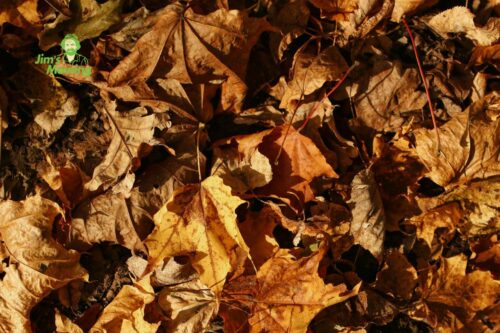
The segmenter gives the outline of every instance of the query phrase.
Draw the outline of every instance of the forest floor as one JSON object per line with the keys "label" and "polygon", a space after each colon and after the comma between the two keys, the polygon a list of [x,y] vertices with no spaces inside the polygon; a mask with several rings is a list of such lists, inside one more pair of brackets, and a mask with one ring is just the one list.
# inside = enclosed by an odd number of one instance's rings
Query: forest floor
{"label": "forest floor", "polygon": [[1,0],[0,6],[0,333],[91,332],[256,332],[324,333],[335,332],[500,332],[500,132],[499,128],[500,6],[497,1],[351,0],[191,0]]}

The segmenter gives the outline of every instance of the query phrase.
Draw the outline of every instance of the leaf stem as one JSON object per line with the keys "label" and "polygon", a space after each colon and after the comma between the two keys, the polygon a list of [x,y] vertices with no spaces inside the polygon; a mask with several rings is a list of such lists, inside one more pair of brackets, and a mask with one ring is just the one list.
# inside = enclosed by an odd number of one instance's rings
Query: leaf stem
{"label": "leaf stem", "polygon": [[424,84],[425,89],[428,103],[431,115],[432,121],[436,136],[437,146],[437,154],[439,155],[441,151],[441,146],[439,130],[436,121],[435,112],[433,108],[428,85],[421,63],[420,59],[418,55],[417,49],[413,35],[411,30],[404,16],[403,15],[402,21],[405,26],[410,38],[412,46],[418,67],[421,78]]}
{"label": "leaf stem", "polygon": [[310,119],[311,119],[318,108],[324,101],[327,98],[334,92],[339,88],[346,79],[352,70],[359,63],[355,62],[346,72],[343,76],[331,90],[324,96],[323,97],[320,101],[316,103],[309,113],[307,117],[302,124],[297,130],[299,132],[305,127]]}

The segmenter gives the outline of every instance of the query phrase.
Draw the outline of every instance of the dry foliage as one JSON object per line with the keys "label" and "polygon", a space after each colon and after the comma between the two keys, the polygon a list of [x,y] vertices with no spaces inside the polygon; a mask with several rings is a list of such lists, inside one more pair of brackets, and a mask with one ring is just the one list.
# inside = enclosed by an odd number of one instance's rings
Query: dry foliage
{"label": "dry foliage", "polygon": [[[424,332],[500,332],[500,192],[499,1],[383,0],[1,0],[0,15],[0,333],[164,333],[231,332],[235,333]],[[69,32],[80,38],[79,54],[88,58],[91,75],[47,73],[47,64],[35,63],[39,54],[49,57],[60,54],[60,40]]]}

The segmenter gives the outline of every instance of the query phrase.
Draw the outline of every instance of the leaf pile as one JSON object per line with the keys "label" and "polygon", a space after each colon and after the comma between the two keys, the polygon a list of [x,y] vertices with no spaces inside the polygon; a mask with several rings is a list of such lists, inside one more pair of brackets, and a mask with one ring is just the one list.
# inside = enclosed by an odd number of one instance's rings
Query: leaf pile
{"label": "leaf pile", "polygon": [[[0,6],[0,332],[135,333],[258,332],[500,332],[500,188],[499,7],[496,1],[350,0],[1,0]],[[59,41],[68,33],[77,34],[93,75],[48,75],[46,65],[34,64],[39,54],[60,55]],[[429,89],[427,94],[406,23],[411,30]]]}

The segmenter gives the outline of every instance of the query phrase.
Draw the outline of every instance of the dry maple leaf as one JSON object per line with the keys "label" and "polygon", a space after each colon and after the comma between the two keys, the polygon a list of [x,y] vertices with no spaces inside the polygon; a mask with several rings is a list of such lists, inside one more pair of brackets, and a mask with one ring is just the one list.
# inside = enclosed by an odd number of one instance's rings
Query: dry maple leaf
{"label": "dry maple leaf", "polygon": [[38,0],[26,0],[24,1],[2,1],[0,4],[0,27],[5,23],[9,23],[16,26],[26,29],[33,34],[41,28],[41,22],[39,13],[37,12],[37,8]]}
{"label": "dry maple leaf", "polygon": [[484,28],[477,27],[474,22],[474,15],[467,7],[457,6],[440,13],[434,16],[429,20],[428,24],[445,38],[447,37],[447,33],[465,33],[467,37],[475,41],[479,45],[484,46],[488,46],[497,41],[500,38],[499,21],[497,17],[494,22],[493,20],[491,25]]}
{"label": "dry maple leaf", "polygon": [[87,279],[87,273],[79,264],[79,254],[73,250],[67,250],[54,240],[51,236],[54,219],[63,212],[56,203],[38,196],[33,196],[21,202],[8,200],[0,203],[0,239],[3,243],[5,251],[4,255],[10,256],[10,264],[2,271],[5,275],[0,281],[0,332],[31,332],[30,323],[30,312],[32,308],[52,291],[62,287],[75,279]]}
{"label": "dry maple leaf", "polygon": [[467,260],[463,254],[449,258],[443,258],[441,266],[431,277],[432,278],[425,287],[423,302],[418,304],[411,312],[413,317],[426,320],[440,331],[447,332],[456,332],[460,329],[466,331],[473,323],[474,317],[477,312],[482,311],[494,305],[497,300],[500,293],[500,283],[492,278],[490,272],[475,271],[468,273],[466,272]]}
{"label": "dry maple leaf", "polygon": [[301,101],[304,97],[311,94],[323,86],[326,82],[340,79],[348,69],[348,65],[336,46],[331,46],[322,51],[318,55],[316,49],[309,53],[306,43],[294,56],[294,62],[292,72],[292,78],[288,83],[280,103],[280,108],[286,109],[287,111],[292,112],[297,108],[297,103]]}
{"label": "dry maple leaf", "polygon": [[212,290],[205,285],[198,279],[165,287],[158,293],[158,305],[165,313],[169,314],[170,321],[168,323],[169,332],[181,333],[202,332],[207,328],[212,318],[216,315],[218,308],[215,296]]}
{"label": "dry maple leaf", "polygon": [[110,73],[109,81],[112,86],[118,85],[139,80],[146,80],[151,76],[175,79],[182,83],[198,83],[210,81],[217,82],[228,79],[222,86],[221,104],[223,110],[231,109],[239,111],[246,89],[244,78],[250,50],[263,30],[270,28],[264,19],[248,18],[244,12],[220,9],[207,15],[196,14],[191,8],[185,8],[177,3],[151,13],[155,18],[155,25],[138,40],[131,53]]}
{"label": "dry maple leaf", "polygon": [[[250,332],[261,332],[265,331],[276,332],[305,333],[310,322],[323,308],[339,303],[357,294],[360,284],[349,291],[344,284],[334,286],[326,283],[318,276],[318,266],[327,248],[323,245],[319,251],[309,256],[299,258],[294,256],[290,250],[280,249],[276,254],[260,267],[256,277],[257,282],[254,286],[256,295],[243,302],[250,304],[251,311],[248,321]],[[237,300],[240,296],[236,294],[230,298]]]}
{"label": "dry maple leaf", "polygon": [[389,253],[385,259],[385,265],[377,274],[376,288],[385,293],[389,293],[396,297],[402,298],[406,300],[410,300],[414,290],[417,285],[418,281],[417,273],[415,269],[405,256],[399,252],[394,250]]}
{"label": "dry maple leaf", "polygon": [[446,228],[450,234],[452,232],[457,228],[463,213],[459,205],[453,202],[428,211],[418,216],[410,218],[405,224],[410,224],[416,226],[416,234],[418,238],[423,239],[430,249],[432,247],[432,243],[436,229],[441,228]]}
{"label": "dry maple leaf", "polygon": [[440,1],[438,0],[395,0],[394,8],[392,12],[391,20],[396,22],[400,22],[401,18],[409,14],[413,14],[417,11],[431,7]]}
{"label": "dry maple leaf", "polygon": [[351,224],[351,232],[355,242],[371,252],[376,258],[381,256],[385,231],[385,216],[383,204],[379,191],[377,183],[371,171],[366,169],[358,173],[353,180],[351,184],[352,188],[350,201],[348,203],[351,208],[353,217]]}
{"label": "dry maple leaf", "polygon": [[262,187],[256,189],[255,193],[263,195],[275,195],[281,198],[287,199],[295,209],[302,210],[304,203],[314,199],[314,191],[311,182],[318,177],[326,177],[337,178],[338,176],[312,141],[298,132],[292,126],[280,126],[267,131],[267,135],[263,137],[262,142],[259,146],[259,150],[264,155],[269,158],[272,166],[273,178],[270,183]]}
{"label": "dry maple leaf", "polygon": [[175,191],[172,197],[154,216],[156,227],[145,241],[149,256],[149,270],[161,264],[165,258],[194,253],[192,260],[193,267],[197,270],[203,283],[219,294],[228,273],[239,270],[244,261],[248,256],[249,251],[237,227],[235,209],[244,202],[231,194],[231,189],[222,183],[222,179],[216,176],[210,176],[199,184],[187,185]]}
{"label": "dry maple leaf", "polygon": [[[292,126],[280,126],[253,134],[237,136],[215,143],[215,147],[222,147],[217,153],[221,159],[211,173],[223,172],[224,181],[240,190],[248,189],[250,184],[254,186],[259,184],[263,185],[254,189],[254,193],[261,195],[274,195],[286,200],[296,209],[301,210],[304,203],[313,199],[314,195],[311,183],[315,178],[324,176],[337,178],[337,175],[321,153],[311,140],[298,132]],[[230,146],[230,142],[235,142],[237,147]],[[271,163],[271,170],[268,169],[268,163]],[[235,174],[239,176],[240,179],[235,179]],[[271,182],[267,181],[272,174]],[[222,167],[222,171],[216,170]]]}
{"label": "dry maple leaf", "polygon": [[155,333],[161,323],[151,323],[144,319],[144,314],[145,306],[155,300],[155,294],[150,282],[150,275],[147,275],[132,285],[125,285],[116,296],[111,303],[106,306],[97,321],[89,331],[89,333],[112,333],[116,332],[139,333]]}
{"label": "dry maple leaf", "polygon": [[55,312],[55,320],[56,332],[59,333],[82,333],[84,332],[78,325],[74,323],[67,317],[59,312],[59,311],[56,307]]}
{"label": "dry maple leaf", "polygon": [[123,113],[116,111],[117,101],[102,100],[96,107],[106,115],[113,132],[113,136],[106,155],[101,163],[94,168],[92,179],[84,185],[91,191],[95,191],[102,186],[106,189],[121,179],[119,179],[132,169],[135,170],[140,163],[139,159],[145,155],[149,150],[151,145],[159,142],[153,138],[154,132],[154,128],[159,125],[155,114],[149,115],[145,115],[146,109],[141,107],[131,110],[127,113]]}

